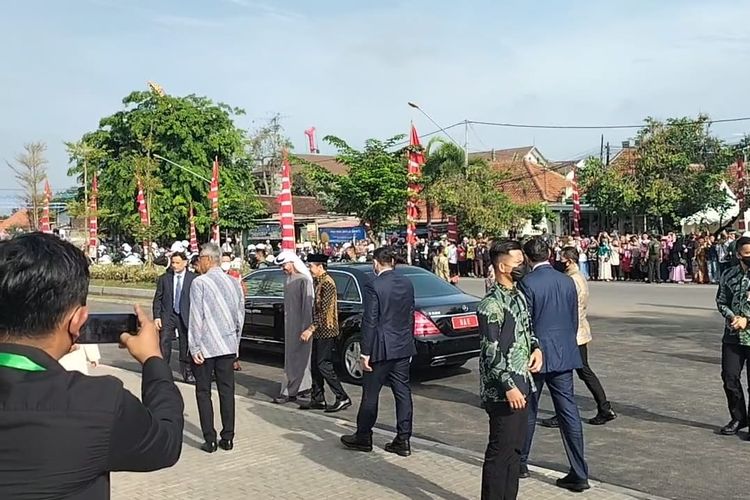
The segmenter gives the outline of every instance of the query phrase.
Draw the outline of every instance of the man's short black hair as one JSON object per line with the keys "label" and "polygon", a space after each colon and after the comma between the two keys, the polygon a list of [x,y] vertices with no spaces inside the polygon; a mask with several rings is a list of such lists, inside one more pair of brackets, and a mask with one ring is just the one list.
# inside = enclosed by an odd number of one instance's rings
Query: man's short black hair
{"label": "man's short black hair", "polygon": [[186,254],[183,252],[175,252],[171,255],[170,259],[175,257],[179,257],[181,260],[186,261],[188,260]]}
{"label": "man's short black hair", "polygon": [[577,264],[579,259],[579,252],[575,247],[571,246],[566,246],[568,247],[563,248],[561,252],[561,257],[565,259],[569,260]]}
{"label": "man's short black hair", "polygon": [[524,244],[523,249],[524,252],[529,259],[534,264],[547,261],[550,255],[550,249],[546,242],[542,238],[534,237],[529,240]]}
{"label": "man's short black hair", "polygon": [[396,261],[395,258],[395,253],[391,247],[385,246],[376,249],[373,253],[373,259],[381,265],[388,266],[395,266]]}
{"label": "man's short black hair", "polygon": [[516,250],[522,250],[521,244],[516,240],[506,240],[502,241],[494,241],[489,251],[491,265],[496,265],[498,260],[501,256],[508,255],[511,251]]}
{"label": "man's short black hair", "polygon": [[750,237],[746,236],[743,236],[738,239],[737,240],[735,244],[736,252],[739,253],[742,247],[746,245],[750,245]]}
{"label": "man's short black hair", "polygon": [[232,253],[230,252],[226,252],[222,253],[221,257],[227,257],[231,259],[232,257]]}
{"label": "man's short black hair", "polygon": [[51,333],[74,308],[85,305],[89,286],[89,273],[88,260],[81,250],[53,235],[38,233],[29,233],[0,242],[0,338],[5,340],[41,337]]}

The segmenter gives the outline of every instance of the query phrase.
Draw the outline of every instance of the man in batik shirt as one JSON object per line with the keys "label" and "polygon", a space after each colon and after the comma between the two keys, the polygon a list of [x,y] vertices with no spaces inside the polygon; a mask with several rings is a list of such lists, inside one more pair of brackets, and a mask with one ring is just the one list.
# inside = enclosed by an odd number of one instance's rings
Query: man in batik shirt
{"label": "man in batik shirt", "polygon": [[520,454],[525,440],[527,424],[526,398],[535,388],[531,374],[539,372],[542,366],[542,354],[537,341],[531,332],[530,317],[525,298],[515,285],[523,276],[526,269],[525,260],[520,243],[512,241],[494,242],[490,250],[490,258],[494,271],[496,283],[478,306],[480,337],[480,394],[485,408],[489,416],[489,440],[485,455],[482,477],[482,499],[515,499],[518,492],[520,465]]}
{"label": "man in batik shirt", "polygon": [[721,277],[716,298],[717,308],[725,319],[725,325],[722,343],[722,369],[721,374],[731,419],[729,423],[720,430],[720,434],[733,435],[748,425],[748,412],[740,379],[743,367],[750,359],[750,329],[748,323],[750,316],[750,237],[740,237],[735,245],[738,263],[726,270]]}

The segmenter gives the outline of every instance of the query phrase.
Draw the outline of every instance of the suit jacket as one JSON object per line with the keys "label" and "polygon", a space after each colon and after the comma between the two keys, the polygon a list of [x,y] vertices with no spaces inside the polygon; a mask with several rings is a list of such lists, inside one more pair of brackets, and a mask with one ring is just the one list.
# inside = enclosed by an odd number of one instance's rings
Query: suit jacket
{"label": "suit jacket", "polygon": [[43,350],[16,344],[0,344],[0,352],[24,356],[44,368],[39,371],[28,371],[0,366],[0,438],[3,451],[0,455],[0,498],[7,500],[25,498],[56,498],[69,500],[110,499],[110,472],[119,471],[148,472],[175,465],[181,453],[184,404],[180,393],[174,383],[169,365],[159,357],[151,357],[142,367],[142,403],[136,396],[125,390],[121,381],[111,376],[89,377],[75,371],[68,372]]}
{"label": "suit jacket", "polygon": [[[161,319],[163,321],[170,317],[173,311],[174,283],[174,273],[170,268],[166,273],[159,277],[157,281],[157,286],[153,301],[153,315],[154,319]],[[190,306],[190,286],[197,275],[186,269],[181,291],[180,306],[181,317],[185,325],[189,326]]]}
{"label": "suit jacket", "polygon": [[583,367],[577,343],[578,321],[578,300],[576,286],[570,277],[555,270],[551,265],[542,265],[526,275],[519,285],[526,297],[532,320],[532,328],[544,354],[542,373],[564,372]]}
{"label": "suit jacket", "polygon": [[577,341],[578,345],[583,345],[589,343],[592,339],[590,327],[587,317],[587,310],[589,294],[588,284],[586,279],[580,271],[577,264],[571,264],[565,273],[573,279],[577,292],[578,314],[578,322]]}
{"label": "suit jacket", "polygon": [[371,362],[394,360],[413,356],[417,353],[413,335],[414,291],[411,281],[405,276],[396,271],[387,271],[368,281],[365,285],[365,306],[362,323],[362,331],[363,339],[361,349],[362,354],[370,357]]}

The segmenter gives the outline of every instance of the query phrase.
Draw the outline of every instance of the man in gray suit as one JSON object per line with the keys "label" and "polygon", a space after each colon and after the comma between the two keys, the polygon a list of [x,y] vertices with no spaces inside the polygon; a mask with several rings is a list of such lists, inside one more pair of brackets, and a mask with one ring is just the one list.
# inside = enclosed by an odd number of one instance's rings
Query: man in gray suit
{"label": "man in gray suit", "polygon": [[573,371],[582,367],[581,355],[577,345],[578,315],[577,292],[572,278],[553,269],[549,262],[550,248],[541,238],[533,238],[524,245],[524,252],[532,266],[532,271],[523,278],[520,287],[526,297],[532,320],[533,331],[545,355],[544,364],[540,373],[533,375],[537,390],[529,397],[528,426],[527,436],[521,460],[521,477],[528,477],[527,461],[533,439],[540,397],[545,383],[549,387],[569,463],[571,468],[567,476],[557,480],[557,486],[573,491],[580,492],[589,488],[587,466],[584,456],[584,445],[581,419],[574,396]]}

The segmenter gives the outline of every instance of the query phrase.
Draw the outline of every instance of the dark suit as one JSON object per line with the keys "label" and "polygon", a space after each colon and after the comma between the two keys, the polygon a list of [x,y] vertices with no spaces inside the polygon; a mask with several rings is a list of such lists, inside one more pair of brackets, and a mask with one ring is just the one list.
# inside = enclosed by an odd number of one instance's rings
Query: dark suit
{"label": "dark suit", "polygon": [[190,286],[197,275],[187,270],[184,273],[179,305],[175,311],[174,297],[175,289],[175,275],[171,268],[166,273],[159,277],[153,303],[153,319],[161,319],[162,323],[160,334],[162,355],[166,361],[170,363],[175,329],[179,334],[179,358],[183,375],[186,376],[189,368],[190,357],[188,351],[187,333],[189,324],[190,306]]}
{"label": "dark suit", "polygon": [[396,403],[397,427],[397,439],[405,441],[411,437],[413,411],[409,375],[411,357],[416,354],[413,334],[414,290],[410,280],[397,271],[387,270],[365,284],[365,309],[362,321],[362,337],[361,354],[370,357],[371,372],[365,372],[363,379],[363,395],[357,419],[357,433],[361,438],[371,439],[372,429],[377,420],[379,394],[384,384],[390,384]]}
{"label": "dark suit", "polygon": [[572,472],[578,479],[588,479],[588,471],[584,456],[584,446],[582,426],[577,405],[574,398],[573,377],[573,370],[582,368],[582,361],[576,338],[578,327],[578,315],[577,294],[574,282],[570,277],[553,269],[549,264],[538,266],[521,281],[521,289],[525,294],[531,314],[533,331],[539,342],[544,356],[544,364],[540,374],[534,375],[537,391],[529,397],[528,428],[525,444],[521,459],[523,464],[527,462],[534,434],[540,396],[545,383],[549,387],[556,413],[559,419],[561,433]]}
{"label": "dark suit", "polygon": [[0,455],[0,496],[3,500],[49,498],[75,500],[110,498],[110,471],[153,471],[173,465],[181,455],[184,405],[179,391],[173,382],[171,371],[163,359],[151,357],[142,367],[142,402],[124,388],[122,381],[110,376],[89,377],[75,371],[69,372],[43,350],[16,344],[0,344],[0,352],[22,355],[42,367],[38,372],[0,366],[0,439],[3,451]]}

